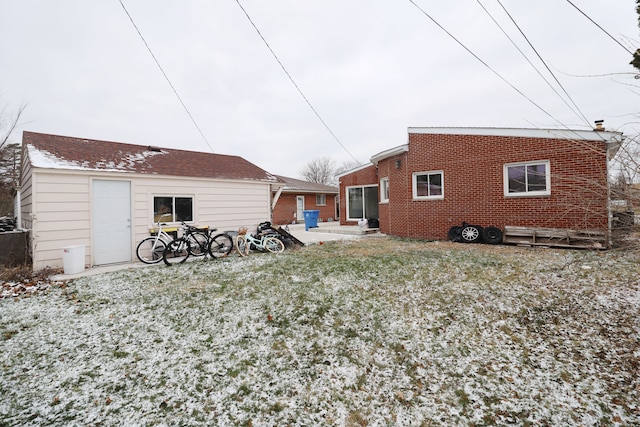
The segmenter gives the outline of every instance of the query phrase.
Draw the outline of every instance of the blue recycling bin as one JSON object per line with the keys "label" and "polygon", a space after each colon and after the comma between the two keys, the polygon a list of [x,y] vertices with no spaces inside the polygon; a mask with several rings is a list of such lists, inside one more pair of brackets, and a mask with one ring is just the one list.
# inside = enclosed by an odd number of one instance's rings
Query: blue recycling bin
{"label": "blue recycling bin", "polygon": [[319,210],[303,210],[305,225],[305,231],[309,231],[309,228],[316,228],[319,226],[317,225],[319,214]]}

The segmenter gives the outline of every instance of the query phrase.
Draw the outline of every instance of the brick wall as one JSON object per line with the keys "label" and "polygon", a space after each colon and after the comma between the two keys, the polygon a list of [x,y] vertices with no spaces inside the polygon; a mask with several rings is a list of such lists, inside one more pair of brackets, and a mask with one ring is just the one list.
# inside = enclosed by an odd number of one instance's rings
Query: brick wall
{"label": "brick wall", "polygon": [[326,204],[322,206],[316,205],[316,194],[302,193],[298,194],[290,193],[282,193],[272,213],[272,224],[290,224],[295,220],[299,223],[304,222],[304,218],[296,218],[295,215],[297,211],[297,196],[304,196],[305,200],[305,210],[319,210],[319,221],[328,221],[328,219],[337,220],[336,215],[336,195],[332,194],[325,194],[326,200]]}
{"label": "brick wall", "polygon": [[[380,205],[380,226],[382,232],[400,236],[433,239],[446,239],[449,228],[464,221],[483,226],[493,225],[502,228],[506,225],[561,228],[608,229],[607,198],[606,157],[604,142],[597,142],[517,137],[460,135],[409,134],[409,152],[379,162],[376,176],[374,166],[342,178],[340,189],[346,204],[344,188],[349,185],[375,184],[383,177],[389,176],[390,203]],[[531,197],[504,197],[503,166],[507,163],[544,160],[550,161],[551,183],[551,195]],[[444,171],[444,200],[412,200],[412,172]]]}

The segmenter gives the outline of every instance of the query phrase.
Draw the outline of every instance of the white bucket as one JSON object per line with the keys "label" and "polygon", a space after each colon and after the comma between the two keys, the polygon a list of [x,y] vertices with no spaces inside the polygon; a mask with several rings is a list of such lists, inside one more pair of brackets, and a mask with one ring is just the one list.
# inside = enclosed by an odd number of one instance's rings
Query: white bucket
{"label": "white bucket", "polygon": [[85,245],[77,245],[75,246],[69,246],[63,248],[63,258],[64,274],[74,274],[79,273],[84,271],[85,267],[84,261],[85,261]]}

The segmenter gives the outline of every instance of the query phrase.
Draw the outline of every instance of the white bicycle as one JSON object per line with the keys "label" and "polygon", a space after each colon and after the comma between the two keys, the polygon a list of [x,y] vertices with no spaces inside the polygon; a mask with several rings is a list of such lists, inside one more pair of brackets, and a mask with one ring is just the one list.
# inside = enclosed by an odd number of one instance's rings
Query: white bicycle
{"label": "white bicycle", "polygon": [[[166,246],[174,240],[174,237],[168,234],[162,227],[168,224],[158,221],[157,228],[155,236],[151,236],[144,239],[138,244],[136,251],[137,258],[142,262],[146,264],[156,264],[163,260],[163,254]],[[165,214],[160,216],[160,219],[165,216],[171,217],[171,214]]]}

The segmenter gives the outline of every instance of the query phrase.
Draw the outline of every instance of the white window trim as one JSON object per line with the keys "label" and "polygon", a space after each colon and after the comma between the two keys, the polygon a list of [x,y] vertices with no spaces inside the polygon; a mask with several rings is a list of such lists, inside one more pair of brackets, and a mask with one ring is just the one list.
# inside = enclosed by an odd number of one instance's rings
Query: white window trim
{"label": "white window trim", "polygon": [[[155,203],[155,198],[160,197],[173,198],[173,208],[172,217],[170,221],[162,221],[171,224],[177,224],[180,222],[176,220],[175,203],[175,198],[191,198],[192,220],[190,221],[185,221],[185,223],[195,223],[195,195],[183,194],[164,194],[151,194],[151,204],[152,210]],[[152,215],[152,223],[155,220],[154,215]]]}
{"label": "white window trim", "polygon": [[[434,171],[427,171],[413,172],[412,177],[412,196],[413,200],[444,200],[444,189],[445,185],[444,180],[444,172],[441,170],[436,170]],[[442,188],[441,195],[429,196],[417,196],[417,181],[416,177],[419,175],[431,175],[433,174],[440,174],[441,176]]]}
{"label": "white window trim", "polygon": [[365,188],[372,188],[379,187],[376,185],[352,185],[354,186],[349,186],[345,188],[346,204],[345,206],[346,210],[347,221],[356,221],[364,218],[361,217],[351,217],[350,208],[349,194],[349,190],[355,188],[360,188],[364,191]]}
{"label": "white window trim", "polygon": [[[326,194],[316,194],[316,206],[326,206]],[[324,198],[324,202],[322,203],[318,203],[318,197],[321,196]]]}
{"label": "white window trim", "polygon": [[380,199],[379,203],[384,204],[389,203],[389,179],[388,177],[384,177],[380,179],[380,187],[379,185],[380,193]]}
{"label": "white window trim", "polygon": [[[547,196],[551,195],[551,177],[550,160],[536,160],[538,161],[517,162],[504,164],[503,169],[504,197],[528,197]],[[509,193],[509,185],[508,168],[512,167],[538,165],[540,164],[544,164],[546,169],[546,174],[545,178],[546,190],[542,191],[527,191],[515,193]]]}

